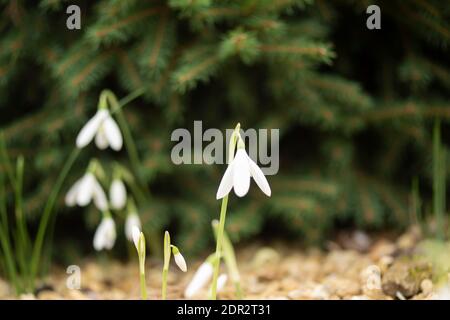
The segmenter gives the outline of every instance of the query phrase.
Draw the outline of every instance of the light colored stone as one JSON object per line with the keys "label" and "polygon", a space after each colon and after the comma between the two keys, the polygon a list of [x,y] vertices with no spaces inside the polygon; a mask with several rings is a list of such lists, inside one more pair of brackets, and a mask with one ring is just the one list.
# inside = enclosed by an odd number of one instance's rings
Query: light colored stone
{"label": "light colored stone", "polygon": [[10,293],[10,287],[8,283],[2,279],[0,277],[0,299],[4,298],[2,297],[7,297]]}
{"label": "light colored stone", "polygon": [[59,294],[53,291],[46,290],[41,292],[38,295],[38,299],[43,300],[63,300],[63,297]]}
{"label": "light colored stone", "polygon": [[361,288],[359,282],[351,279],[338,277],[334,276],[330,276],[325,279],[323,283],[328,291],[332,295],[336,295],[342,298],[348,296],[352,296],[357,295],[361,292]]}
{"label": "light colored stone", "polygon": [[425,279],[421,282],[420,286],[422,293],[426,295],[431,294],[433,289],[433,284],[431,280],[429,279]]}

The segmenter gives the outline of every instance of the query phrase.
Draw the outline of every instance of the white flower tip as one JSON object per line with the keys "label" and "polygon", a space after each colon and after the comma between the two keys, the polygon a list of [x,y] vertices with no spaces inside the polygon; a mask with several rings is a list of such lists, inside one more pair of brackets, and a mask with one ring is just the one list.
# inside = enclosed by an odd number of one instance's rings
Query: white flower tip
{"label": "white flower tip", "polygon": [[181,271],[185,272],[187,271],[187,267],[186,262],[183,256],[179,252],[173,256],[177,265],[180,269]]}
{"label": "white flower tip", "polygon": [[217,292],[221,291],[224,288],[228,278],[227,274],[220,274],[217,280]]}
{"label": "white flower tip", "polygon": [[132,229],[132,239],[137,249],[138,249],[139,240],[141,233],[140,229],[136,226],[133,226]]}
{"label": "white flower tip", "polygon": [[248,192],[248,190],[246,191],[240,188],[234,188],[235,194],[239,197],[244,197]]}
{"label": "white flower tip", "polygon": [[226,194],[219,193],[219,190],[216,195],[216,200],[219,200],[223,198]]}

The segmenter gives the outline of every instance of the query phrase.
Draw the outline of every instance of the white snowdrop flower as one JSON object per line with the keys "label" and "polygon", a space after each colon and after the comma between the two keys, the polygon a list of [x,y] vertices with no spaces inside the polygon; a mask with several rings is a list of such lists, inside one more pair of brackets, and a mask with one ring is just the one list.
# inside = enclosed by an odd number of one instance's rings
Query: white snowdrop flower
{"label": "white snowdrop flower", "polygon": [[76,145],[78,148],[82,148],[89,144],[95,136],[95,143],[99,149],[106,149],[109,145],[114,150],[118,151],[122,148],[123,140],[119,127],[106,108],[100,108],[96,113],[84,126],[79,133],[76,140]]}
{"label": "white snowdrop flower", "polygon": [[111,206],[113,209],[120,210],[124,208],[126,204],[127,196],[126,188],[125,185],[121,179],[117,178],[115,178],[112,182],[110,187],[109,194],[110,198]]}
{"label": "white snowdrop flower", "polygon": [[228,278],[227,274],[220,274],[217,280],[217,292],[219,292],[224,288]]}
{"label": "white snowdrop flower", "polygon": [[134,233],[133,233],[135,228],[139,230],[141,229],[141,222],[139,216],[135,213],[129,213],[127,217],[125,224],[125,234],[128,240],[133,240],[134,242]]}
{"label": "white snowdrop flower", "polygon": [[113,247],[116,239],[116,235],[115,224],[114,220],[110,217],[104,217],[98,227],[95,233],[93,243],[95,250],[99,251],[105,249],[109,250]]}
{"label": "white snowdrop flower", "polygon": [[172,245],[172,250],[174,257],[174,259],[177,265],[180,269],[181,271],[185,272],[187,271],[187,267],[186,262],[184,258],[177,247]]}
{"label": "white snowdrop flower", "polygon": [[210,262],[206,261],[199,267],[199,268],[196,272],[193,278],[189,284],[188,285],[184,293],[185,297],[189,299],[196,295],[203,287],[205,287],[208,282],[209,282],[213,275],[213,266]]}
{"label": "white snowdrop flower", "polygon": [[223,176],[218,189],[216,197],[218,199],[225,197],[231,190],[233,187],[237,196],[242,197],[246,195],[250,186],[250,177],[253,177],[256,183],[259,187],[267,196],[271,196],[271,189],[263,172],[253,160],[248,156],[241,138],[239,138],[238,147],[235,157],[228,166]]}
{"label": "white snowdrop flower", "polygon": [[108,204],[106,196],[101,186],[95,177],[93,173],[87,172],[84,176],[77,181],[73,185],[66,194],[65,201],[68,206],[73,206],[76,204],[80,206],[86,206],[93,200],[95,205],[98,209],[103,211],[108,209]]}

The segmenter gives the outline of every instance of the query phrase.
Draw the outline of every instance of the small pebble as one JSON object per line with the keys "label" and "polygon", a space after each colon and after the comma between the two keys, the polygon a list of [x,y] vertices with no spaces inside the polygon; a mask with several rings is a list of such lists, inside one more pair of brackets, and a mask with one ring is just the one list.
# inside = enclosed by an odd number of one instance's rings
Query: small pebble
{"label": "small pebble", "polygon": [[431,280],[429,279],[424,279],[421,283],[420,287],[423,294],[427,295],[432,293],[433,288],[433,284]]}

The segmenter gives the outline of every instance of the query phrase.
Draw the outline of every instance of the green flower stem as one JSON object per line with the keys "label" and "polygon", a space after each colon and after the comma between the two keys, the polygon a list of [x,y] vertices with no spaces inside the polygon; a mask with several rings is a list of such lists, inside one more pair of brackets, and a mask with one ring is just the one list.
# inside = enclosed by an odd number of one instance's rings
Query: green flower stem
{"label": "green flower stem", "polygon": [[161,294],[162,300],[166,300],[167,296],[167,285],[168,269],[164,268],[163,267],[162,278],[162,296]]}
{"label": "green flower stem", "polygon": [[164,263],[162,275],[162,292],[161,297],[162,295],[162,300],[166,300],[167,296],[167,280],[169,268],[171,254],[170,235],[168,231],[165,231],[164,240]]}
{"label": "green flower stem", "polygon": [[[223,249],[222,251],[225,263],[229,272],[232,281],[235,287],[236,298],[240,300],[243,298],[243,295],[241,287],[239,269],[238,271],[237,262],[234,249],[232,243],[225,230],[224,229],[223,236]],[[215,236],[217,239],[218,233],[219,222],[215,219],[212,224]]]}
{"label": "green flower stem", "polygon": [[111,105],[112,109],[111,113],[116,113],[118,122],[123,134],[127,150],[134,173],[141,185],[141,187],[145,193],[148,193],[148,189],[145,187],[145,183],[142,179],[140,173],[141,164],[136,146],[130,130],[122,111],[116,98],[113,92],[109,90],[104,90],[101,95],[106,97]]}
{"label": "green flower stem", "polygon": [[141,294],[142,300],[146,300],[148,299],[146,287],[145,272],[145,267],[143,271],[142,269],[140,272],[140,280]]}
{"label": "green flower stem", "polygon": [[[139,184],[132,184],[133,192],[141,202],[150,198],[150,194],[145,182],[142,178],[140,168],[142,167],[137,148],[128,125],[122,111],[122,106],[143,94],[146,90],[143,87],[130,94],[129,98],[126,97],[118,102],[116,97],[112,91],[108,90],[104,90],[101,95],[107,98],[111,106],[111,114],[116,114],[118,123],[122,131],[127,151],[135,177],[136,177]],[[152,233],[149,234],[151,249],[156,255],[160,255],[160,250],[161,246],[158,238]]]}
{"label": "green flower stem", "polygon": [[[223,238],[225,223],[228,201],[228,194],[222,200],[221,209],[217,234],[216,247],[215,257],[213,265],[214,269],[212,284],[211,289],[211,299],[216,301],[217,297],[217,282],[219,274],[221,254],[222,250],[223,242]],[[230,141],[228,159],[228,161],[230,164],[234,157],[234,153],[238,139],[240,136],[240,123],[238,123],[235,128],[231,137]]]}
{"label": "green flower stem", "polygon": [[223,242],[223,238],[225,222],[228,200],[228,194],[222,200],[219,224],[217,233],[216,250],[215,257],[213,263],[214,270],[212,283],[211,290],[211,299],[216,301],[217,297],[217,282],[219,274],[221,254],[222,250]]}

